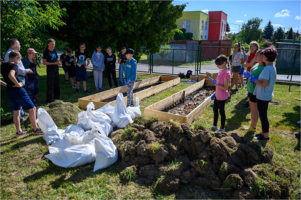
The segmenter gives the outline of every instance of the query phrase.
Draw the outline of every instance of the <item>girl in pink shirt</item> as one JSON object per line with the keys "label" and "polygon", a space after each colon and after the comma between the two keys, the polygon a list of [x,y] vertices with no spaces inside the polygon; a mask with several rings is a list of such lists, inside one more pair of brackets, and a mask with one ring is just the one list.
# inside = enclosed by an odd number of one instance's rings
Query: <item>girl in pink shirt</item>
{"label": "girl in pink shirt", "polygon": [[225,132],[225,123],[226,119],[225,110],[225,103],[229,96],[228,85],[229,87],[229,81],[231,77],[230,72],[231,71],[227,69],[227,58],[225,55],[221,55],[216,58],[215,63],[220,70],[217,77],[217,80],[212,79],[209,77],[214,85],[216,86],[216,90],[215,94],[212,95],[211,99],[214,100],[214,109],[213,107],[214,115],[214,120],[213,125],[210,130],[216,131],[217,129],[218,115],[218,110],[221,116],[221,128],[217,131],[220,132]]}

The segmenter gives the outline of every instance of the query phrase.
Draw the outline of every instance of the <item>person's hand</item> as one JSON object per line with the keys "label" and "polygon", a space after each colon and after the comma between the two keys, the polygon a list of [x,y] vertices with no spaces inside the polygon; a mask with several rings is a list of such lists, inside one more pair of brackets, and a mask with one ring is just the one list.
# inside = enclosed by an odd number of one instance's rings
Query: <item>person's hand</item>
{"label": "person's hand", "polygon": [[215,98],[215,93],[211,96],[211,100],[214,100]]}
{"label": "person's hand", "polygon": [[30,69],[28,69],[28,74],[33,74],[33,71]]}
{"label": "person's hand", "polygon": [[213,85],[216,85],[215,79],[212,79],[212,78],[208,76],[208,77],[211,81]]}
{"label": "person's hand", "polygon": [[250,82],[255,83],[256,80],[258,80],[258,77],[251,76],[250,78]]}
{"label": "person's hand", "polygon": [[78,65],[76,66],[81,67],[81,64],[79,63],[76,64]]}
{"label": "person's hand", "polygon": [[13,86],[14,87],[20,88],[24,86],[23,85],[20,81],[19,83]]}
{"label": "person's hand", "polygon": [[243,73],[244,77],[249,79],[251,76],[251,74],[247,71],[246,71]]}
{"label": "person's hand", "polygon": [[60,61],[56,61],[55,64],[57,65],[61,65],[61,62]]}

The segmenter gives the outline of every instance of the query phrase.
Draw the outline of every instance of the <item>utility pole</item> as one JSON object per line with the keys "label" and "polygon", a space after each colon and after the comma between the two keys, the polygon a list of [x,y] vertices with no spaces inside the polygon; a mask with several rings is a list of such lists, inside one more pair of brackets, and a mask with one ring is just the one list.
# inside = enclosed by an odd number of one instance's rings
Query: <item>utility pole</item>
{"label": "utility pole", "polygon": [[283,39],[284,41],[285,31],[285,27],[284,30]]}

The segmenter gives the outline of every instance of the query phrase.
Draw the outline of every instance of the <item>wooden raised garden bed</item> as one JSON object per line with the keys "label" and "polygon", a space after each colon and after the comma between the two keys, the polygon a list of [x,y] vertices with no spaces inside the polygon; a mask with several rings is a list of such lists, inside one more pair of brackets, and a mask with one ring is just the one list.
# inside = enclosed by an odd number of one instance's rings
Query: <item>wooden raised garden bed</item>
{"label": "wooden raised garden bed", "polygon": [[[134,100],[135,102],[135,97],[137,97],[141,100],[145,98],[153,95],[174,86],[180,83],[180,78],[178,77],[162,76],[157,76],[159,77],[155,77],[148,79],[136,82],[135,81],[134,88]],[[109,90],[95,94],[91,95],[78,99],[78,103],[80,108],[82,109],[86,109],[86,107],[89,102],[93,102],[95,106],[95,110],[109,103],[113,106],[115,103],[117,94],[122,93],[126,95],[127,89],[127,85],[126,85],[119,87]],[[125,103],[127,103],[127,97],[125,96],[124,99]]]}
{"label": "wooden raised garden bed", "polygon": [[211,99],[211,94],[215,93],[211,91],[211,92],[210,96],[208,91],[208,96],[204,96],[204,98],[201,103],[185,116],[177,114],[173,114],[165,111],[171,107],[175,105],[181,105],[185,104],[185,98],[192,96],[192,100],[193,99],[193,95],[198,96],[198,91],[199,91],[204,88],[205,80],[204,78],[203,80],[175,94],[156,103],[144,109],[144,117],[156,117],[160,120],[158,121],[163,121],[167,122],[171,120],[177,120],[181,122],[182,123],[191,123],[195,117],[202,113],[203,110],[213,102]]}

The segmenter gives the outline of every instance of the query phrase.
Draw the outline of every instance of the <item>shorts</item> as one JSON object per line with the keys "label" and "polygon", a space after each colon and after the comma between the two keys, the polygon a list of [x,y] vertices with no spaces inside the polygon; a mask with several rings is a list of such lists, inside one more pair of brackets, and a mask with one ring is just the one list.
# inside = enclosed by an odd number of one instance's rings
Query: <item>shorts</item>
{"label": "shorts", "polygon": [[9,100],[11,105],[11,109],[15,111],[21,110],[21,106],[24,110],[28,110],[31,109],[35,107],[33,103],[27,93],[23,87],[15,90],[9,91],[7,91],[7,96]]}
{"label": "shorts", "polygon": [[232,72],[234,73],[236,73],[240,72],[241,68],[241,66],[232,66]]}
{"label": "shorts", "polygon": [[68,66],[68,73],[70,77],[76,77],[76,68],[73,66]]}
{"label": "shorts", "polygon": [[257,103],[257,99],[255,94],[254,96],[253,93],[248,93],[249,100],[254,103]]}
{"label": "shorts", "polygon": [[64,65],[62,66],[65,73],[69,72],[68,71],[68,67]]}
{"label": "shorts", "polygon": [[82,67],[76,67],[76,81],[78,82],[82,80],[83,81],[87,81],[88,77],[87,76],[86,68]]}
{"label": "shorts", "polygon": [[243,66],[240,71],[239,75],[243,75],[245,68]]}

